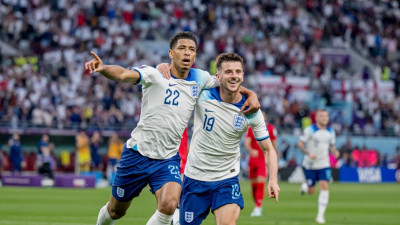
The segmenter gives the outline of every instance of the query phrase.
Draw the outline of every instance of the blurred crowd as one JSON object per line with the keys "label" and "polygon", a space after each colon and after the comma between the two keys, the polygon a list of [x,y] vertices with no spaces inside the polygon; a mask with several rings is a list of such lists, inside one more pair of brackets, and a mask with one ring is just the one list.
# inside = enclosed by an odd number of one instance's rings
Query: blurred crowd
{"label": "blurred crowd", "polygon": [[[55,151],[55,145],[50,139],[51,137],[47,134],[42,135],[36,145],[36,149],[32,149],[32,146],[27,146],[26,143],[21,142],[21,136],[17,133],[13,133],[9,138],[7,146],[0,146],[0,177],[3,170],[19,173],[23,171],[36,171],[40,174],[50,179],[54,179],[54,173],[59,172],[65,172],[86,173],[95,171],[100,173],[102,177],[106,178],[110,181],[112,180],[121,156],[123,147],[125,141],[115,132],[106,141],[98,130],[90,134],[81,129],[75,136],[75,145],[71,145],[72,151],[67,149]],[[100,149],[103,147],[107,148],[105,152]]]}
{"label": "blurred crowd", "polygon": [[[386,102],[375,96],[369,98],[357,97],[353,99],[354,119],[352,124],[337,123],[338,132],[346,131],[351,132],[359,130],[362,135],[400,135],[399,58],[400,14],[398,1],[379,1],[305,0],[290,4],[285,1],[266,0],[228,1],[224,0],[212,1],[207,0],[179,1],[88,0],[84,1],[68,0],[47,1],[39,0],[2,0],[0,7],[1,19],[0,32],[1,40],[13,46],[21,52],[17,57],[8,56],[0,52],[0,121],[2,127],[23,128],[28,126],[70,128],[131,130],[139,120],[141,92],[140,87],[113,82],[101,76],[84,70],[84,62],[90,58],[89,51],[94,49],[106,64],[116,64],[126,67],[145,64],[154,66],[161,62],[168,62],[167,53],[168,48],[163,51],[157,47],[143,48],[142,43],[149,41],[155,44],[167,42],[172,35],[181,30],[190,31],[197,35],[199,42],[197,67],[215,73],[214,57],[221,52],[236,52],[244,57],[249,78],[272,75],[309,77],[312,87],[329,105],[334,103],[330,80],[348,79],[340,73],[345,65],[329,62],[323,58],[320,50],[324,47],[345,48],[351,46],[373,62],[382,66],[381,77],[376,77],[376,72],[366,69],[361,75],[349,70],[351,76],[360,76],[365,80],[392,80],[395,84],[396,98]],[[300,102],[289,92],[282,95],[269,96],[260,93],[260,100],[278,129],[300,127],[303,119],[312,117],[313,110],[309,108],[307,101]],[[279,111],[270,105],[280,105]]]}
{"label": "blurred crowd", "polygon": [[353,146],[350,138],[347,138],[345,143],[337,149],[340,151],[340,155],[339,159],[335,159],[333,155],[330,156],[331,167],[338,168],[343,166],[352,167],[376,167],[380,166],[381,167],[400,168],[400,145],[396,146],[395,154],[391,157],[385,154],[381,154],[378,150],[369,148],[366,146]]}

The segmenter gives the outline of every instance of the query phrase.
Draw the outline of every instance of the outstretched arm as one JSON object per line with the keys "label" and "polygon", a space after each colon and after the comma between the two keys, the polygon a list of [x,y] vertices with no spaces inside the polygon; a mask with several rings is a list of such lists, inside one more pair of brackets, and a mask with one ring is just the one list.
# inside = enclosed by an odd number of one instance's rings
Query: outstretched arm
{"label": "outstretched arm", "polygon": [[116,65],[104,65],[102,61],[98,55],[92,51],[91,50],[91,54],[94,58],[91,60],[85,63],[85,69],[89,69],[91,73],[96,72],[98,72],[107,78],[115,81],[119,81],[132,83],[136,83],[140,80],[140,75],[137,71],[126,69],[120,66]]}
{"label": "outstretched arm", "polygon": [[266,153],[266,157],[268,164],[269,177],[268,190],[268,194],[269,198],[275,198],[275,201],[278,202],[279,192],[280,194],[280,189],[278,183],[278,175],[277,177],[278,171],[278,163],[276,150],[274,148],[270,139],[269,138],[258,142],[262,150]]}
{"label": "outstretched arm", "polygon": [[[240,93],[244,94],[247,98],[246,102],[244,104],[241,109],[242,112],[247,115],[250,114],[256,113],[260,108],[260,106],[261,106],[256,93],[242,86],[240,88]],[[245,108],[248,107],[248,109]]]}

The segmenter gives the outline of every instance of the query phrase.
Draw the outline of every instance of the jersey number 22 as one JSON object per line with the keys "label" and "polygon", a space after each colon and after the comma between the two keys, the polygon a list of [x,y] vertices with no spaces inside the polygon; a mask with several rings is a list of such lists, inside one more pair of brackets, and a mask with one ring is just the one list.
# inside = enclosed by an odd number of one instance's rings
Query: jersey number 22
{"label": "jersey number 22", "polygon": [[172,91],[171,89],[167,89],[166,92],[167,96],[164,101],[164,104],[171,105],[171,104],[177,106],[178,106],[179,102],[176,100],[179,98],[180,94],[181,93],[177,90]]}

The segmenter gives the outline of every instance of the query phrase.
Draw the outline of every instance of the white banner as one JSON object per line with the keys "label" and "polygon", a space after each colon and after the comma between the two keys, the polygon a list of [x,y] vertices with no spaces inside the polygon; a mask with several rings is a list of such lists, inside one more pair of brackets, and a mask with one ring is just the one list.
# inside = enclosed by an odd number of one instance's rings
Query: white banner
{"label": "white banner", "polygon": [[309,86],[309,79],[305,77],[294,77],[274,76],[261,76],[257,78],[257,81],[260,89],[263,94],[268,93],[270,94],[280,92],[291,93],[296,99],[304,101],[308,100]]}

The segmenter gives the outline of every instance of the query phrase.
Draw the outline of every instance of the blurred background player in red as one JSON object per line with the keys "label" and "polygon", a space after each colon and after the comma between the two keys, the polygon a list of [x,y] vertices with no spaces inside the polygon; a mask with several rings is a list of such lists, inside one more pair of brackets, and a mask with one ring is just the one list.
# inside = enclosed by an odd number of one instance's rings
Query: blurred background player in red
{"label": "blurred background player in red", "polygon": [[[181,143],[179,149],[179,154],[181,159],[180,164],[180,172],[182,178],[183,176],[187,159],[188,152],[189,148],[188,131],[188,128],[186,127],[182,135]],[[178,206],[174,213],[173,218],[172,224],[175,225],[179,225],[179,204]]]}
{"label": "blurred background player in red", "polygon": [[180,173],[183,174],[184,172],[185,166],[186,164],[189,146],[188,137],[188,128],[186,127],[183,133],[180,146],[179,149],[179,154],[181,159],[180,168]]}
{"label": "blurred background player in red", "polygon": [[[264,197],[264,192],[265,184],[267,180],[267,173],[266,160],[263,152],[259,146],[256,140],[251,127],[249,127],[245,140],[244,145],[250,156],[249,159],[249,177],[252,187],[252,192],[253,198],[255,202],[255,207],[251,215],[253,217],[257,217],[262,216],[262,205]],[[267,122],[267,116],[265,112],[262,112],[264,117],[273,147],[277,150],[277,131],[275,127]]]}

